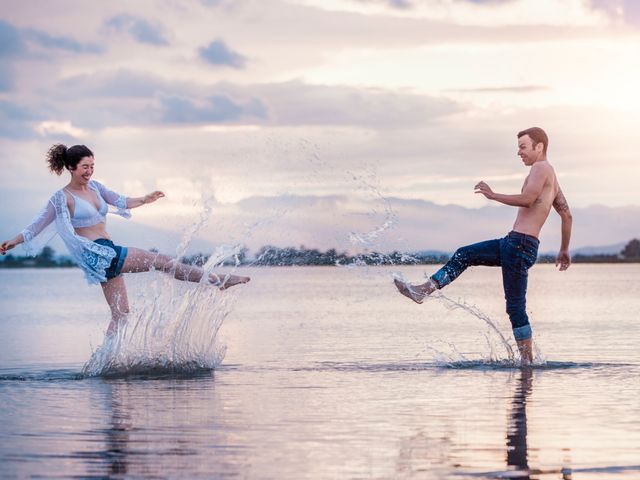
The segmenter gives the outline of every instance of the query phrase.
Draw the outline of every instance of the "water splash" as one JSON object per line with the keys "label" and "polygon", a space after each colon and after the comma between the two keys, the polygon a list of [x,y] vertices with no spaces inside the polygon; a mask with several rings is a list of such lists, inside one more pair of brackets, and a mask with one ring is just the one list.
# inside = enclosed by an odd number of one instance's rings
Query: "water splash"
{"label": "water splash", "polygon": [[[439,301],[450,311],[461,310],[484,323],[488,328],[488,333],[483,334],[488,348],[488,355],[480,361],[513,364],[520,364],[520,356],[511,340],[504,335],[494,320],[476,306],[460,299],[456,300],[443,294],[441,290],[437,290],[424,298],[424,302]],[[436,360],[444,364],[470,361],[462,353],[458,351],[452,343],[446,342],[452,354],[440,351],[430,346],[425,347],[432,352]],[[534,342],[534,357],[533,364],[542,365],[547,362]],[[408,283],[401,272],[393,272],[392,278]]]}
{"label": "water splash", "polygon": [[[488,334],[484,334],[488,349],[488,357],[480,361],[502,365],[520,365],[520,357],[515,352],[514,346],[503,334],[492,319],[477,307],[462,300],[457,301],[445,295],[439,290],[424,299],[438,299],[450,310],[460,309],[481,321],[489,328]],[[374,171],[368,180],[365,175],[353,175],[353,179],[359,187],[375,197],[383,205],[384,215],[384,221],[367,232],[350,232],[349,240],[352,247],[362,248],[366,251],[381,245],[384,235],[390,232],[397,222],[397,213],[393,210],[390,200],[380,192],[380,188],[375,184],[376,176]],[[417,258],[409,254],[396,252],[396,256],[380,253],[368,254],[366,258],[356,256],[353,262],[342,266],[349,268],[364,267],[358,270],[366,275],[370,275],[371,271],[368,267],[372,262],[377,265],[394,265],[400,263],[419,263]],[[442,362],[446,364],[470,361],[451,344],[450,345],[456,357],[443,358]],[[534,343],[534,365],[542,365],[546,362],[538,348]],[[392,277],[407,283],[400,272],[393,272]],[[379,215],[376,210],[370,216]],[[387,273],[377,272],[386,277]],[[441,352],[436,353],[441,356],[446,355]],[[425,279],[429,277],[425,273]]]}
{"label": "water splash", "polygon": [[[370,230],[366,232],[350,232],[349,237],[349,241],[352,247],[369,249],[378,245],[383,237],[397,222],[397,214],[393,209],[388,198],[381,193],[379,186],[374,183],[376,177],[374,172],[370,175],[374,180],[368,179],[363,175],[351,174],[354,182],[358,185],[359,189],[363,190],[381,203],[382,209],[383,220],[381,224],[375,226]],[[374,210],[370,215],[373,217],[379,215],[379,212]]]}
{"label": "water splash", "polygon": [[212,194],[205,195],[203,192],[201,201],[202,203],[202,209],[197,220],[190,225],[186,227],[182,235],[181,241],[176,249],[176,254],[177,258],[183,258],[191,242],[199,231],[208,223],[213,214],[213,206],[216,201],[215,196]]}
{"label": "water splash", "polygon": [[[136,274],[127,279],[135,286],[136,294],[126,321],[121,323],[116,333],[106,335],[102,344],[94,352],[81,371],[86,376],[106,376],[169,372],[179,374],[214,369],[224,359],[225,347],[218,344],[217,334],[225,318],[230,312],[235,295],[233,291],[221,291],[210,284],[209,275],[215,270],[219,275],[219,268],[230,259],[238,267],[241,245],[217,247],[202,267],[204,273],[199,283],[180,282],[173,279],[173,275],[168,275],[153,271],[145,274]],[[196,234],[209,220],[213,212],[214,197],[203,198],[201,214],[186,230],[177,249],[178,258],[183,257],[189,245]]]}
{"label": "water splash", "polygon": [[[452,343],[446,342],[449,347],[450,353],[446,353],[429,346],[425,348],[433,352],[435,361],[446,366],[453,366],[470,362],[474,363],[479,362],[480,366],[511,367],[522,365],[519,352],[512,341],[504,335],[492,318],[477,307],[463,300],[455,300],[445,295],[440,291],[436,291],[432,295],[425,297],[425,301],[431,299],[440,300],[449,311],[459,309],[480,320],[488,327],[488,332],[483,333],[487,347],[487,355],[479,359],[468,359],[465,355],[458,351]],[[542,367],[549,363],[534,341],[533,346],[533,358],[532,367]]]}
{"label": "water splash", "polygon": [[[440,299],[449,310],[453,310],[460,309],[485,323],[491,333],[495,335],[507,356],[507,361],[515,361],[516,358],[512,344],[503,334],[490,317],[474,305],[472,305],[463,300],[455,300],[438,291],[434,297]],[[495,351],[494,344],[489,336],[485,336],[490,349],[490,360],[494,361],[499,359],[498,355]]]}
{"label": "water splash", "polygon": [[231,303],[235,297],[232,292],[221,292],[207,283],[191,284],[176,281],[158,271],[141,276],[152,276],[152,281],[142,287],[125,324],[120,326],[117,333],[105,336],[104,342],[94,352],[82,371],[84,376],[104,376],[137,374],[148,372],[167,372],[184,373],[216,368],[224,357],[226,348],[217,343],[217,334],[225,318],[231,312]]}

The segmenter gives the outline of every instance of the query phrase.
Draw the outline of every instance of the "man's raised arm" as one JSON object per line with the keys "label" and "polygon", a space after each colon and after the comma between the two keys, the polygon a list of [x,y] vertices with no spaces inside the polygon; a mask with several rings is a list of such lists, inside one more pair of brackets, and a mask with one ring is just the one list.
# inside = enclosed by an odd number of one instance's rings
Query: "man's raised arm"
{"label": "man's raised arm", "polygon": [[547,178],[547,170],[542,166],[537,164],[532,167],[525,186],[520,194],[502,194],[494,192],[484,181],[479,182],[475,187],[475,193],[479,193],[492,200],[511,206],[528,208],[532,207],[542,192]]}
{"label": "man's raised arm", "polygon": [[565,197],[560,187],[556,196],[553,202],[553,206],[561,218],[561,245],[560,250],[556,259],[556,266],[560,265],[560,272],[568,269],[571,263],[571,258],[569,252],[569,248],[572,226],[572,215]]}

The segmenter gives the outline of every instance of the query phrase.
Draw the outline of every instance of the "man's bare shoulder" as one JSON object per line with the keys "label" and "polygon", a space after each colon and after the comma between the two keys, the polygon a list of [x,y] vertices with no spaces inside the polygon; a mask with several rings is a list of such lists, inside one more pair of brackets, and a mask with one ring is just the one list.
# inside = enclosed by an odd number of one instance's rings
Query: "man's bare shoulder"
{"label": "man's bare shoulder", "polygon": [[552,166],[547,160],[543,161],[537,162],[531,166],[530,176],[533,175],[538,178],[544,178],[546,182],[554,182],[556,177],[555,172]]}
{"label": "man's bare shoulder", "polygon": [[535,163],[531,166],[531,171],[536,171],[541,173],[544,172],[550,172],[548,173],[554,172],[554,170],[551,164],[546,160],[542,161],[539,161]]}

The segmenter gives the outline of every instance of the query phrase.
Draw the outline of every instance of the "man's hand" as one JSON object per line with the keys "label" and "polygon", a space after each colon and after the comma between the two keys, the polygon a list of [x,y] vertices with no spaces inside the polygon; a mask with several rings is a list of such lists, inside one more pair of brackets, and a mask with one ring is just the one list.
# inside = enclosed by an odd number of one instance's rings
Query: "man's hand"
{"label": "man's hand", "polygon": [[484,181],[480,181],[479,183],[475,185],[474,190],[476,191],[473,193],[478,193],[482,194],[488,199],[493,199],[494,192],[492,190]]}
{"label": "man's hand", "polygon": [[564,271],[568,269],[571,263],[571,258],[569,253],[568,250],[561,250],[557,256],[556,259],[556,267],[560,266],[559,271]]}

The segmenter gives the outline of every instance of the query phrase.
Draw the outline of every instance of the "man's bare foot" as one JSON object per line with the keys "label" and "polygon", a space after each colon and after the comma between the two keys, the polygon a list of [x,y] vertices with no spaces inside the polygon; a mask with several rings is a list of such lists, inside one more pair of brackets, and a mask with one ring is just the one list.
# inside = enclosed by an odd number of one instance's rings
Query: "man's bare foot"
{"label": "man's bare foot", "polygon": [[520,353],[521,361],[521,367],[529,367],[533,362],[533,356],[532,339],[527,339],[523,340],[516,341],[518,349]]}
{"label": "man's bare foot", "polygon": [[425,297],[433,293],[436,289],[435,283],[431,280],[429,280],[425,283],[420,285],[411,285],[397,278],[394,278],[394,283],[399,292],[410,299],[419,304],[423,303]]}
{"label": "man's bare foot", "polygon": [[229,275],[221,275],[211,274],[210,278],[213,285],[218,287],[221,290],[225,290],[236,285],[246,283],[250,281],[250,277],[245,276]]}

